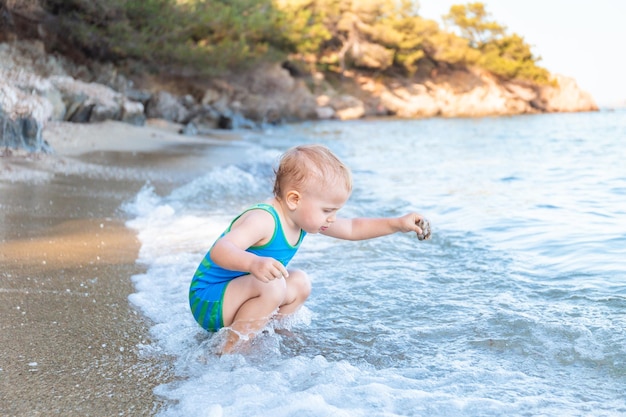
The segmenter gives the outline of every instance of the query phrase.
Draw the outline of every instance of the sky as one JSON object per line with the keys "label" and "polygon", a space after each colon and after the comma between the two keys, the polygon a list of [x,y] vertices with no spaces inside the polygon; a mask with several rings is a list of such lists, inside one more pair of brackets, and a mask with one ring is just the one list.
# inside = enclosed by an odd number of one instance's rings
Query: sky
{"label": "sky", "polygon": [[[553,74],[559,74],[574,78],[581,89],[590,93],[600,107],[626,106],[626,24],[626,1],[618,0],[482,0],[491,19],[508,28],[507,34],[517,33],[529,44],[534,55],[543,58],[537,63]],[[419,13],[422,17],[436,20],[443,27],[441,16],[447,13],[451,5],[471,3],[475,0],[419,0]]]}

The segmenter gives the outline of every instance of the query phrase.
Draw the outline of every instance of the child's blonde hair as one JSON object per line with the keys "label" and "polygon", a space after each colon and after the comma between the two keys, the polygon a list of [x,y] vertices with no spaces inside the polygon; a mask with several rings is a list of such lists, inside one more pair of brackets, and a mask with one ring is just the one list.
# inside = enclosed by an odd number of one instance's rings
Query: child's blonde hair
{"label": "child's blonde hair", "polygon": [[290,149],[282,155],[278,168],[275,171],[274,195],[278,198],[283,198],[282,192],[289,186],[300,191],[306,183],[312,179],[315,179],[323,185],[328,184],[335,180],[342,182],[350,193],[352,189],[352,176],[348,167],[326,147],[322,145],[313,144],[296,146]]}

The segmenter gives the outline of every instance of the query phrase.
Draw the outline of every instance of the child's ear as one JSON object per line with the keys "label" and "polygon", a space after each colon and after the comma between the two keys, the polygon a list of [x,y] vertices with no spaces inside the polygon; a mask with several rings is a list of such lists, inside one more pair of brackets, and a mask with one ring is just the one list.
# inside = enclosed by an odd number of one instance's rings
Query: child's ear
{"label": "child's ear", "polygon": [[288,191],[285,199],[288,207],[291,210],[295,210],[301,200],[301,196],[299,192],[294,190],[289,190],[291,191]]}

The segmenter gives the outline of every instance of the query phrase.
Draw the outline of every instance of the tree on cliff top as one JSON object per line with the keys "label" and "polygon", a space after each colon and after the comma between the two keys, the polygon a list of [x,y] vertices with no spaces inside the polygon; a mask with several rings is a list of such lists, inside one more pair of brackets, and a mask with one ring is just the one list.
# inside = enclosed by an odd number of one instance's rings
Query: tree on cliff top
{"label": "tree on cliff top", "polygon": [[477,2],[464,5],[457,5],[451,6],[449,13],[444,16],[444,21],[458,28],[462,37],[468,40],[469,44],[481,53],[477,56],[476,64],[497,75],[507,79],[518,79],[543,84],[550,83],[550,75],[547,70],[536,65],[541,58],[534,56],[522,37],[516,34],[506,35],[506,28],[494,21],[488,20],[491,14],[486,11],[484,4]]}
{"label": "tree on cliff top", "polygon": [[450,24],[459,28],[461,37],[469,40],[472,47],[479,47],[502,36],[507,28],[494,21],[489,21],[488,18],[491,14],[487,12],[483,3],[476,2],[463,5],[453,5],[444,17],[444,22]]}

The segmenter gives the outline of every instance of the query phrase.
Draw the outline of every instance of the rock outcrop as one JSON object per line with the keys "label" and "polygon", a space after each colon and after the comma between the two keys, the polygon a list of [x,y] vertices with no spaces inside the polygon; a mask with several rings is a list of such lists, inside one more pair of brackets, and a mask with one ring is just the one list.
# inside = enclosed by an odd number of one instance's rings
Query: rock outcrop
{"label": "rock outcrop", "polygon": [[[487,72],[476,69],[449,71],[418,82],[411,79],[394,78],[385,80],[347,71],[341,80],[331,85],[321,72],[305,78],[285,65],[269,65],[241,74],[213,80],[202,88],[196,86],[195,96],[188,94],[179,96],[161,89],[134,90],[132,82],[117,73],[112,66],[100,66],[95,73],[59,57],[46,54],[42,42],[17,41],[0,45],[0,146],[47,152],[50,147],[42,141],[42,130],[50,119],[82,123],[115,120],[140,125],[148,118],[159,118],[181,124],[181,134],[193,135],[210,133],[212,129],[254,128],[262,125],[314,119],[357,119],[362,117],[392,115],[396,117],[411,118],[439,116],[446,117],[473,117],[548,112],[592,111],[598,109],[590,95],[580,90],[573,79],[557,75],[554,86],[541,86],[500,80]],[[365,57],[377,56],[384,61],[384,51],[363,51]]]}
{"label": "rock outcrop", "polygon": [[438,116],[447,117],[474,117],[552,112],[593,111],[599,109],[589,94],[581,91],[571,78],[556,76],[556,86],[539,86],[516,82],[501,81],[489,73],[476,69],[454,71],[442,76],[438,76],[422,83],[413,83],[408,80],[393,80],[387,83],[374,81],[369,78],[359,77],[357,81],[363,90],[380,99],[378,105],[397,117],[409,118]]}
{"label": "rock outcrop", "polygon": [[538,100],[543,106],[541,110],[547,112],[566,112],[589,111],[597,110],[598,108],[592,96],[588,93],[581,90],[574,79],[560,75],[555,75],[557,86],[553,87],[551,86],[544,87],[540,89]]}
{"label": "rock outcrop", "polygon": [[13,44],[0,44],[0,146],[12,148],[22,148],[32,151],[49,151],[50,147],[42,139],[42,130],[49,120],[63,120],[73,122],[85,123],[109,120],[118,120],[141,125],[145,120],[143,104],[126,98],[123,94],[101,84],[83,82],[68,75],[63,63],[55,57],[46,54],[43,45],[39,42],[17,42]]}
{"label": "rock outcrop", "polygon": [[[50,150],[49,146],[42,141],[42,130],[47,120],[51,119],[53,112],[52,97],[51,84],[34,76],[28,76],[18,73],[12,77],[6,72],[0,70],[0,146],[11,148],[20,148],[36,152]],[[26,91],[21,87],[27,87]],[[50,96],[52,100],[45,98]]]}

